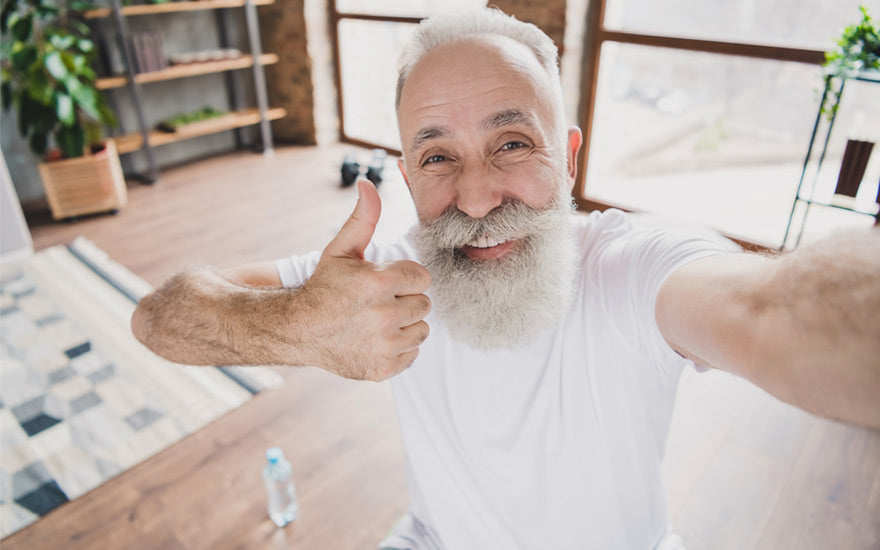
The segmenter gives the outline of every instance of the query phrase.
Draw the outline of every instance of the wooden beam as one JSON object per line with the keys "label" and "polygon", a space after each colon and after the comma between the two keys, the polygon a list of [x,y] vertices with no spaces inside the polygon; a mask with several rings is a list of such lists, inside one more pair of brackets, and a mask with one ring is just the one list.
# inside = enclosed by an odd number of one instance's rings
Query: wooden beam
{"label": "wooden beam", "polygon": [[602,38],[602,21],[604,20],[605,0],[595,0],[588,3],[582,55],[580,88],[583,94],[578,110],[578,120],[583,133],[583,143],[578,155],[578,172],[573,194],[576,202],[580,207],[585,195],[585,182],[591,142],[593,116],[594,112]]}
{"label": "wooden beam", "polygon": [[809,49],[768,45],[685,38],[656,35],[643,34],[601,29],[599,33],[601,41],[611,41],[629,44],[686,50],[698,52],[722,54],[781,61],[787,61],[818,65],[822,64],[825,59],[823,51]]}

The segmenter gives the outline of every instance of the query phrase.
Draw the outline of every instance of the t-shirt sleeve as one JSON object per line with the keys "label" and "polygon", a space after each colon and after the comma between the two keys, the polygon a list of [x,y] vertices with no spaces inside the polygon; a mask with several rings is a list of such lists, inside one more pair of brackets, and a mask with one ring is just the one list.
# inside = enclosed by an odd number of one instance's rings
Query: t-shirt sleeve
{"label": "t-shirt sleeve", "polygon": [[687,362],[667,344],[661,333],[655,317],[655,304],[659,290],[668,277],[677,269],[694,260],[729,251],[720,242],[700,236],[694,236],[682,231],[634,226],[618,212],[612,219],[605,233],[598,236],[596,246],[598,256],[593,263],[602,306],[608,313],[609,320],[615,323],[626,341],[631,342],[634,352],[645,358],[652,367],[661,371]]}
{"label": "t-shirt sleeve", "polygon": [[278,274],[284,288],[294,288],[302,286],[314,272],[320,258],[320,252],[316,251],[305,255],[290,257],[276,260],[276,266]]}

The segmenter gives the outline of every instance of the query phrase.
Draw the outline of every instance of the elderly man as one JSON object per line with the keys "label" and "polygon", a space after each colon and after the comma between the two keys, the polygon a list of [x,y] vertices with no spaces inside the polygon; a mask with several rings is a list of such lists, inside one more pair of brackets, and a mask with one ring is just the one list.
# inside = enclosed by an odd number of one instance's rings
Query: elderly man
{"label": "elderly man", "polygon": [[880,428],[880,322],[880,240],[876,231],[854,236],[861,244],[827,243],[778,258],[725,253],[713,242],[675,233],[637,227],[620,211],[574,216],[569,205],[582,133],[565,127],[555,47],[541,31],[490,9],[475,13],[434,18],[422,24],[403,53],[396,101],[403,152],[400,166],[421,220],[409,236],[391,247],[369,245],[381,210],[375,187],[362,180],[355,212],[322,253],[224,271],[200,270],[178,274],[139,304],[132,327],[139,339],[162,356],[182,363],[314,365],[346,377],[373,380],[391,379],[407,454],[411,506],[382,547],[419,549],[678,548],[681,542],[669,532],[660,468],[677,382],[683,367],[696,363],[742,375],[783,400],[831,417]]}

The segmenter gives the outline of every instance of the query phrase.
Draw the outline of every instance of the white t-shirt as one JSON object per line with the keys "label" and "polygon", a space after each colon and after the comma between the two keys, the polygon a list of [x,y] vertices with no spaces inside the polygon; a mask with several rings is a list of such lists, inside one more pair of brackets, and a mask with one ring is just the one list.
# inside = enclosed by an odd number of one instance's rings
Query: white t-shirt
{"label": "white t-shirt", "polygon": [[[574,229],[581,254],[576,295],[566,316],[529,346],[510,351],[480,352],[451,340],[445,327],[431,313],[426,320],[432,329],[413,365],[391,380],[407,457],[411,509],[419,529],[403,526],[416,548],[477,549],[653,549],[664,535],[668,520],[660,469],[678,378],[686,362],[666,344],[653,316],[655,297],[662,283],[672,271],[691,260],[723,251],[717,242],[669,231],[638,228],[619,210],[574,217]],[[315,269],[318,254],[278,261],[278,271],[285,286],[301,285]],[[405,242],[392,246],[367,249],[368,260],[418,259],[412,246]]]}

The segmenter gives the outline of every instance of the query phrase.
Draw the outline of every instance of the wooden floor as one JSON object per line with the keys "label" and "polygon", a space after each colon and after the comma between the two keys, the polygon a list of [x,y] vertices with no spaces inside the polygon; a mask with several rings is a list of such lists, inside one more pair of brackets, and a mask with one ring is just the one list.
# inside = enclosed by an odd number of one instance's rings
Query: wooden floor
{"label": "wooden floor", "polygon": [[[388,385],[341,380],[316,369],[280,369],[287,382],[281,389],[264,392],[232,413],[2,542],[2,548],[285,548],[349,550],[375,547],[407,505],[404,457]],[[682,381],[664,468],[672,517],[689,549],[880,549],[880,433],[819,419],[781,403],[743,381],[722,373],[686,374]],[[237,153],[166,171],[156,186],[129,185],[130,203],[117,215],[88,218],[75,223],[54,223],[45,216],[31,216],[29,222],[37,250],[84,234],[116,260],[155,285],[172,272],[195,263],[228,266],[323,248],[354,206],[356,191],[338,187],[339,162],[347,146],[320,148],[283,148],[272,157]],[[300,495],[301,517],[285,529],[276,529],[266,516],[259,470],[265,448],[278,444],[291,456]],[[384,202],[378,237],[390,236],[414,220],[404,185],[389,161],[386,183],[379,189]]]}

